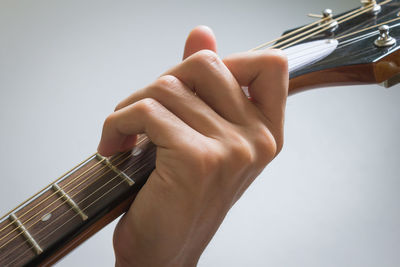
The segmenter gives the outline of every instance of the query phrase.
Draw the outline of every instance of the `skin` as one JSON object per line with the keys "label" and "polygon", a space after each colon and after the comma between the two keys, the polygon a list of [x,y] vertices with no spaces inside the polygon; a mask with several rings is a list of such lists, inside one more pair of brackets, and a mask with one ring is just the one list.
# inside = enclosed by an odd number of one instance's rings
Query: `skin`
{"label": "skin", "polygon": [[[222,60],[217,56],[215,37],[209,28],[200,25],[191,32],[186,42],[183,61],[165,73],[148,86],[134,93],[120,103],[115,110],[105,121],[98,152],[105,156],[110,156],[119,151],[130,149],[134,146],[137,134],[145,133],[157,147],[156,167],[127,212],[118,223],[114,233],[114,246],[117,266],[195,266],[205,248],[217,230],[229,210],[268,163],[276,157],[283,145],[283,131],[285,106],[288,90],[287,60],[280,51],[270,50],[235,54]],[[248,86],[251,99],[246,98],[240,86]]]}

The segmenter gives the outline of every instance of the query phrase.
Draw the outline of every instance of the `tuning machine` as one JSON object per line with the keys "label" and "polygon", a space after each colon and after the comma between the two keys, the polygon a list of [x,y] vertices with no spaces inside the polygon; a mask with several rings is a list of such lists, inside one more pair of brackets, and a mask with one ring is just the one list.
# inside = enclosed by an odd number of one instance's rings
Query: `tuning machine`
{"label": "tuning machine", "polygon": [[375,1],[377,0],[361,0],[361,4],[362,3],[364,8],[368,6],[371,6],[372,8],[370,12],[371,14],[376,15],[381,11],[381,6]]}
{"label": "tuning machine", "polygon": [[317,18],[321,19],[321,22],[319,24],[324,26],[328,28],[328,30],[326,31],[332,32],[336,30],[338,26],[338,22],[334,19],[333,18],[333,13],[331,9],[325,9],[322,13],[322,15],[314,14],[308,14],[308,16],[313,18]]}
{"label": "tuning machine", "polygon": [[379,36],[374,42],[374,44],[378,47],[382,48],[383,47],[389,47],[394,45],[395,43],[396,45],[396,39],[390,36],[389,31],[390,27],[387,25],[381,25],[379,28]]}
{"label": "tuning machine", "polygon": [[392,87],[400,83],[400,74],[396,74],[398,75],[395,75],[382,83],[381,84],[383,87],[388,88]]}

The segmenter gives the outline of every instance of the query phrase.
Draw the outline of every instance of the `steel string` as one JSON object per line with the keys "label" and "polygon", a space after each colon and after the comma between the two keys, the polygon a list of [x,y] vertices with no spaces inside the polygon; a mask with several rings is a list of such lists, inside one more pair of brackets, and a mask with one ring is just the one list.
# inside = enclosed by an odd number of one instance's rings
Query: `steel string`
{"label": "steel string", "polygon": [[[88,208],[107,194],[120,185],[126,181],[123,180],[110,189],[91,203],[86,207],[81,210],[84,211]],[[115,179],[119,177],[118,173],[111,179],[109,181],[98,188],[93,192],[76,204],[80,204],[106,185],[113,181]],[[73,219],[80,214],[75,214],[68,220],[41,239],[37,241],[39,242],[42,241],[47,238],[56,231],[62,227]],[[36,233],[37,234],[41,232],[47,228],[49,226],[64,216],[64,214],[63,214],[55,220],[41,229],[41,230]],[[18,256],[14,261],[9,264],[11,264],[20,258],[24,254],[32,249],[32,247],[28,247],[25,252]],[[139,172],[140,170],[149,165],[150,164],[147,164],[143,165],[134,172],[131,176]],[[13,249],[10,253],[14,251],[22,245],[29,242],[26,240],[18,246]],[[127,170],[136,164],[132,164],[122,171],[126,172]],[[147,155],[146,159],[150,158],[151,156],[152,155]],[[70,208],[66,211],[68,211],[72,210],[72,208]],[[55,210],[54,208],[50,213]]]}

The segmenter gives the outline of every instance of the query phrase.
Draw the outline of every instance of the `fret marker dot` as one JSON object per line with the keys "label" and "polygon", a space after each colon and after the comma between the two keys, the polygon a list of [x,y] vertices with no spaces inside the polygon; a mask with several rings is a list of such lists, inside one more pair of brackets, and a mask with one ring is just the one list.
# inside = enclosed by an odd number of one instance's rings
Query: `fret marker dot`
{"label": "fret marker dot", "polygon": [[138,156],[140,153],[141,155],[142,149],[138,147],[135,147],[132,151],[132,155],[134,156]]}
{"label": "fret marker dot", "polygon": [[48,213],[44,215],[41,219],[44,223],[45,222],[49,220],[51,218],[52,214],[50,213]]}

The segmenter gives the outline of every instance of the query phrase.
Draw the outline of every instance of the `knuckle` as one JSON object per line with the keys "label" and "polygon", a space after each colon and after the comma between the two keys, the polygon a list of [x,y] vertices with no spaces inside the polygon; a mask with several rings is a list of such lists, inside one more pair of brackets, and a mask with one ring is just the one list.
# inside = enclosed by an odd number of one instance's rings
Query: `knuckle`
{"label": "knuckle", "polygon": [[282,146],[277,141],[269,130],[265,127],[265,128],[258,130],[256,134],[254,134],[254,145],[257,155],[258,163],[264,166],[274,159],[273,158],[279,153],[279,152]]}
{"label": "knuckle", "polygon": [[196,174],[196,177],[201,177],[200,183],[206,186],[213,182],[213,181],[207,178],[215,177],[219,176],[218,172],[220,171],[224,163],[225,165],[224,159],[226,159],[226,155],[224,155],[222,147],[215,143],[207,139],[205,142],[193,144],[188,144],[185,147],[185,151],[190,151],[190,156],[184,158],[185,165]]}
{"label": "knuckle", "polygon": [[288,70],[288,60],[286,55],[282,50],[278,49],[272,49],[271,52],[272,52],[270,56],[271,57],[270,59],[275,68],[277,68],[282,72],[287,72]]}
{"label": "knuckle", "polygon": [[203,177],[207,177],[210,173],[213,174],[220,168],[224,158],[221,152],[223,152],[221,150],[215,147],[211,148],[206,146],[201,146],[203,147],[198,147],[197,152],[196,160],[198,164],[198,170]]}
{"label": "knuckle", "polygon": [[157,110],[160,105],[155,99],[151,98],[145,98],[135,103],[135,107],[139,113],[146,115],[151,114],[156,110]]}
{"label": "knuckle", "polygon": [[259,63],[262,66],[267,66],[269,74],[272,70],[273,76],[277,73],[283,73],[288,72],[288,61],[286,56],[284,52],[278,49],[268,49],[270,50],[260,51],[258,55]]}
{"label": "knuckle", "polygon": [[254,150],[251,145],[249,141],[241,135],[238,135],[233,138],[233,141],[229,151],[232,156],[233,159],[235,164],[239,164],[236,166],[247,166],[252,164],[255,160]]}
{"label": "knuckle", "polygon": [[192,59],[195,63],[200,65],[201,66],[206,66],[206,67],[214,65],[219,64],[219,59],[218,55],[214,52],[210,50],[205,49],[195,53],[192,57]]}
{"label": "knuckle", "polygon": [[157,90],[162,90],[168,92],[173,92],[174,90],[175,89],[180,86],[180,82],[179,79],[172,75],[166,75],[159,77],[155,82],[156,91]]}
{"label": "knuckle", "polygon": [[116,118],[116,113],[114,112],[107,116],[104,122],[103,128],[110,128],[111,125],[113,125]]}

